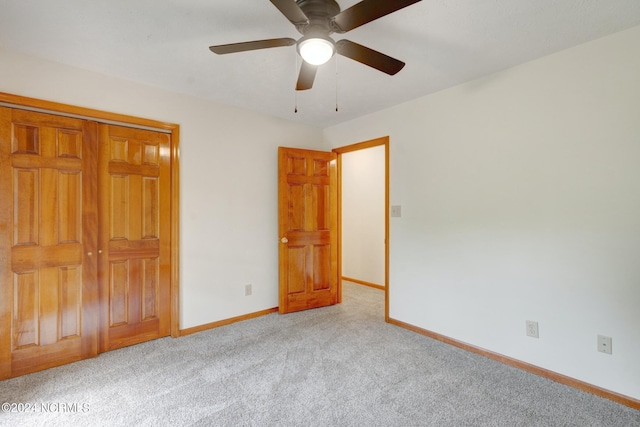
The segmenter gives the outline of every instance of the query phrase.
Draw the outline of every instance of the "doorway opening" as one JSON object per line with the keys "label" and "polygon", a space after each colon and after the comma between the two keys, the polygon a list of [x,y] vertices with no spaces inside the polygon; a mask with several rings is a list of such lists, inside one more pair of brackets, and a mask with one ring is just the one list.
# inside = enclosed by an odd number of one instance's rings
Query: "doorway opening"
{"label": "doorway opening", "polygon": [[333,149],[338,155],[338,266],[339,303],[342,298],[342,280],[376,288],[384,291],[385,322],[389,318],[389,138],[388,136]]}

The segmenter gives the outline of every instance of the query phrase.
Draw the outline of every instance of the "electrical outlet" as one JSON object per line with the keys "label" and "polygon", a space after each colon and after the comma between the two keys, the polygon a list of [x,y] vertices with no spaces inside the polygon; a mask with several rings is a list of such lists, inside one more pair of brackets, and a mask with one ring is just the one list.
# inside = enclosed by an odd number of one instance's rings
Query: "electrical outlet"
{"label": "electrical outlet", "polygon": [[535,338],[539,338],[539,334],[538,323],[539,322],[527,320],[526,323],[526,332],[527,336]]}
{"label": "electrical outlet", "polygon": [[401,206],[399,205],[395,205],[391,206],[391,217],[401,217]]}
{"label": "electrical outlet", "polygon": [[250,284],[246,284],[245,287],[245,296],[249,296],[252,295],[252,285]]}
{"label": "electrical outlet", "polygon": [[597,337],[597,346],[598,352],[600,352],[608,354],[612,354],[612,338],[607,336],[599,335]]}

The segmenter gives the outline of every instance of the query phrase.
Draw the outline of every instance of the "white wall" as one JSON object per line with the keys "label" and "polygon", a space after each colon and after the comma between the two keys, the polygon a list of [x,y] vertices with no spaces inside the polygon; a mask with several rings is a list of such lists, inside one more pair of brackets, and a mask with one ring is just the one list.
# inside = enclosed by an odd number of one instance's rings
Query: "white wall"
{"label": "white wall", "polygon": [[385,285],[385,146],[379,146],[342,154],[342,275],[351,278],[379,285]]}
{"label": "white wall", "polygon": [[[325,130],[327,145],[336,147],[381,136],[390,135],[391,203],[402,205],[403,218],[392,218],[390,233],[390,317],[635,398],[640,396],[640,169],[640,26],[635,28]],[[613,336],[613,355],[596,353],[596,334]],[[526,319],[539,321],[540,339],[525,337]]]}
{"label": "white wall", "polygon": [[[180,327],[186,328],[278,306],[277,217],[277,146],[322,147],[322,133],[320,129],[194,98],[6,51],[0,49],[0,91],[20,95],[174,123],[181,125],[181,264]],[[244,284],[253,284],[253,296],[244,297]]]}

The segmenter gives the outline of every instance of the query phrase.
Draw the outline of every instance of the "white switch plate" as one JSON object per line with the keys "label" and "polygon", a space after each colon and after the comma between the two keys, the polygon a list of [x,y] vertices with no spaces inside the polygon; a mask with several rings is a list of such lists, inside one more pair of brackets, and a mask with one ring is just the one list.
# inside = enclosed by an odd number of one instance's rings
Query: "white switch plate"
{"label": "white switch plate", "polygon": [[401,217],[401,206],[399,205],[393,205],[395,206],[391,206],[391,217]]}

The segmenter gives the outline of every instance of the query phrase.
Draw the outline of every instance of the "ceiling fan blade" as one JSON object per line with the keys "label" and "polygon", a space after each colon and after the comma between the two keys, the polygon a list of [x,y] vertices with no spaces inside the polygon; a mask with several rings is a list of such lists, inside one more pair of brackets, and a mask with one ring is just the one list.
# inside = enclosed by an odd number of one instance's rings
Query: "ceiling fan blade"
{"label": "ceiling fan blade", "polygon": [[297,4],[294,0],[270,0],[273,5],[292,23],[295,25],[308,23],[308,18],[302,10]]}
{"label": "ceiling fan blade", "polygon": [[296,90],[307,90],[312,88],[313,84],[316,74],[317,70],[317,66],[309,64],[305,61],[302,62],[296,87]]}
{"label": "ceiling fan blade", "polygon": [[374,50],[348,40],[343,39],[336,42],[337,53],[374,68],[390,75],[394,75],[400,71],[405,65],[405,63]]}
{"label": "ceiling fan blade", "polygon": [[226,54],[246,51],[270,48],[286,46],[290,46],[296,44],[296,40],[289,38],[280,38],[276,39],[270,39],[246,42],[227,44],[224,45],[210,46],[209,49],[216,54]]}
{"label": "ceiling fan blade", "polygon": [[341,32],[346,32],[372,21],[411,5],[422,0],[364,0],[334,16],[334,21]]}

